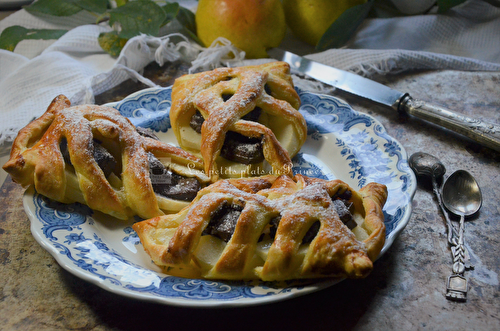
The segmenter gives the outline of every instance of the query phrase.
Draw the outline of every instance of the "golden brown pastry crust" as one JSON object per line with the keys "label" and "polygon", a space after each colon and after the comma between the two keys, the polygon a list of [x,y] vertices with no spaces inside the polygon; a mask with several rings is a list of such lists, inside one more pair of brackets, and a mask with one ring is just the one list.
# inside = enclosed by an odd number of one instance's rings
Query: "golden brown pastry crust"
{"label": "golden brown pastry crust", "polygon": [[[306,139],[307,129],[304,118],[298,111],[300,100],[293,86],[288,64],[284,62],[273,62],[261,65],[232,68],[220,68],[212,71],[182,76],[175,81],[172,91],[172,105],[170,113],[171,123],[179,144],[183,149],[196,153],[200,153],[205,163],[205,171],[214,181],[220,177],[244,177],[262,175],[262,164],[244,166],[224,159],[220,155],[227,131],[233,131],[248,137],[263,137],[263,151],[265,159],[272,167],[275,174],[291,174],[291,159],[300,149]],[[198,110],[205,119],[199,135],[189,125],[190,119]],[[251,112],[256,107],[260,107],[263,113],[257,122],[243,120],[242,117]],[[224,102],[222,94],[232,94],[231,98]],[[270,88],[271,94],[266,93],[266,86]]]}
{"label": "golden brown pastry crust", "polygon": [[[340,180],[329,181],[309,178],[299,175],[293,179],[284,175],[279,177],[271,176],[253,179],[221,180],[203,189],[192,203],[178,214],[158,217],[134,224],[133,228],[137,232],[146,251],[157,265],[164,267],[166,272],[173,275],[195,278],[244,280],[249,279],[260,279],[266,281],[330,277],[360,278],[367,276],[373,267],[373,263],[384,245],[385,235],[384,217],[382,209],[387,197],[387,188],[383,185],[372,182],[357,192]],[[214,210],[223,203],[240,203],[245,203],[231,238],[226,243],[210,235],[202,235]],[[354,215],[357,225],[352,231],[342,222],[332,202],[332,198],[350,189],[352,195],[349,201],[354,204]],[[272,219],[281,216],[274,240],[259,242],[260,237]],[[314,222],[321,222],[318,233],[310,243],[303,244],[301,240]],[[248,184],[258,180],[258,185]]]}
{"label": "golden brown pastry crust", "polygon": [[[60,95],[54,99],[44,114],[20,130],[13,144],[9,160],[2,168],[12,176],[14,181],[24,186],[33,185],[39,193],[59,202],[67,203],[78,202],[85,203],[91,208],[121,219],[136,215],[146,218],[162,215],[166,212],[176,212],[190,203],[174,201],[156,195],[153,190],[149,172],[148,151],[165,161],[167,166],[173,167],[183,175],[193,177],[197,167],[201,180],[207,182],[208,178],[202,174],[202,161],[191,154],[168,144],[140,135],[130,121],[113,108],[93,105],[86,105],[70,107],[70,101],[64,96]],[[106,177],[94,158],[91,149],[94,137],[99,139],[117,160],[121,168],[113,180]],[[67,139],[67,145],[72,165],[66,164],[59,145],[63,139]]]}

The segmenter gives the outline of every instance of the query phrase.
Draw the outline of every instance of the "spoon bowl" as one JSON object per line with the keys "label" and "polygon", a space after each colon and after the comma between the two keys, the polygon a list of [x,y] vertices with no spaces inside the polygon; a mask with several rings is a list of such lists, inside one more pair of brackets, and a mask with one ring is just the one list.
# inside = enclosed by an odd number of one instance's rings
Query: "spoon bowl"
{"label": "spoon bowl", "polygon": [[442,178],[446,171],[445,166],[441,163],[439,159],[427,153],[421,152],[417,152],[412,155],[409,160],[409,164],[410,168],[414,171],[417,176],[423,178],[430,179],[437,182]]}
{"label": "spoon bowl", "polygon": [[442,193],[443,202],[446,208],[451,212],[461,217],[469,216],[474,214],[481,208],[482,202],[482,195],[479,186],[473,176],[468,172],[464,170],[456,170],[446,181],[443,186]]}

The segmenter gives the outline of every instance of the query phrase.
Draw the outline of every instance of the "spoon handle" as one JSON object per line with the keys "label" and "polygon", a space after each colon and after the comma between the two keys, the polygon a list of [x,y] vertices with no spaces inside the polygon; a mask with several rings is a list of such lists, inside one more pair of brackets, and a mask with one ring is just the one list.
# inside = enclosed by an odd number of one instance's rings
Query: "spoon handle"
{"label": "spoon handle", "polygon": [[434,177],[432,182],[434,194],[435,194],[442,212],[445,218],[447,226],[447,238],[449,245],[454,245],[452,238],[456,233],[456,231],[451,222],[448,214],[442,201],[442,199],[438,185]]}
{"label": "spoon handle", "polygon": [[468,290],[467,279],[463,275],[465,268],[464,260],[465,256],[464,235],[465,226],[464,221],[464,217],[462,214],[460,218],[460,222],[459,235],[458,240],[454,238],[454,246],[452,247],[453,261],[453,274],[448,278],[447,291],[446,297],[451,300],[460,301],[466,301],[467,291]]}
{"label": "spoon handle", "polygon": [[453,255],[453,262],[454,260],[453,269],[454,274],[463,274],[465,270],[464,263],[465,252],[464,241],[464,226],[465,228],[464,220],[464,216],[461,216],[460,221],[459,235],[458,240],[452,249]]}

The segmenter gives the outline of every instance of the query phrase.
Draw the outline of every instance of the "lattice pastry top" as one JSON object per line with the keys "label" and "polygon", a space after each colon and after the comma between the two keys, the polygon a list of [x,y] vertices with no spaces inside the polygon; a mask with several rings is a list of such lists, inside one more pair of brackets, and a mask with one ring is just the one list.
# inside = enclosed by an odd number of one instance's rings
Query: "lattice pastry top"
{"label": "lattice pastry top", "polygon": [[259,279],[266,281],[331,277],[361,278],[367,276],[384,244],[385,238],[384,216],[382,210],[387,197],[386,185],[371,183],[356,191],[340,180],[329,181],[296,175],[294,180],[284,175],[277,177],[268,175],[258,178],[221,180],[203,189],[188,207],[176,214],[158,217],[136,223],[132,226],[138,234],[145,249],[155,263],[163,268],[167,274],[191,278],[246,280]]}
{"label": "lattice pastry top", "polygon": [[300,149],[306,140],[307,132],[306,122],[298,110],[300,104],[300,100],[293,86],[288,64],[284,62],[273,62],[261,65],[232,68],[221,68],[206,72],[182,76],[175,81],[172,91],[172,106],[170,112],[171,123],[179,144],[184,149],[202,156],[205,163],[205,171],[214,181],[219,178],[246,177],[270,173],[269,164],[275,174],[291,174],[291,159]]}
{"label": "lattice pastry top", "polygon": [[155,135],[143,129],[136,128],[114,108],[94,105],[86,105],[70,107],[70,101],[62,95],[54,99],[44,114],[20,130],[13,144],[9,160],[2,168],[12,176],[14,181],[24,186],[33,185],[38,192],[54,200],[65,203],[79,202],[86,204],[91,208],[121,219],[126,219],[133,215],[148,218],[178,211],[189,204],[201,187],[206,185],[209,180],[202,171],[203,164],[200,159],[185,151],[155,139]]}

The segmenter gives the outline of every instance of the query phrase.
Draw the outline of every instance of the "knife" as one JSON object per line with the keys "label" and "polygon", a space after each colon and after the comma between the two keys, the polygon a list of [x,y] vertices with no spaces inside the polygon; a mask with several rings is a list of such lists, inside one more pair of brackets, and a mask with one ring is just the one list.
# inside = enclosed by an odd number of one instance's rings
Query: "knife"
{"label": "knife", "polygon": [[389,107],[398,111],[433,123],[463,135],[487,147],[500,152],[500,126],[495,124],[485,122],[458,114],[444,108],[411,98],[410,94],[397,91],[379,83],[353,73],[342,70],[313,61],[284,50],[276,48],[268,49],[269,57],[288,63],[294,69],[313,78],[347,92]]}

